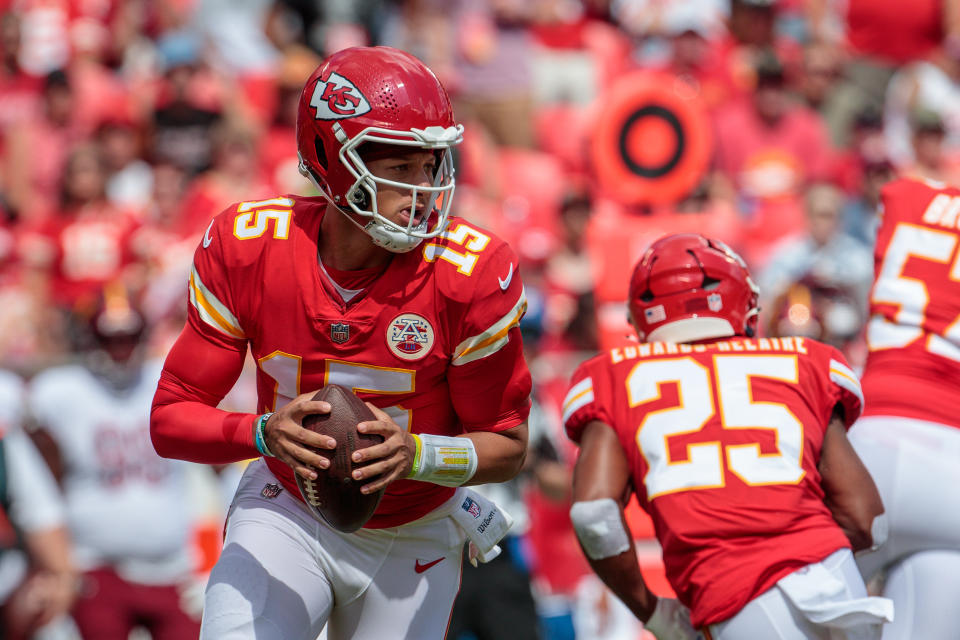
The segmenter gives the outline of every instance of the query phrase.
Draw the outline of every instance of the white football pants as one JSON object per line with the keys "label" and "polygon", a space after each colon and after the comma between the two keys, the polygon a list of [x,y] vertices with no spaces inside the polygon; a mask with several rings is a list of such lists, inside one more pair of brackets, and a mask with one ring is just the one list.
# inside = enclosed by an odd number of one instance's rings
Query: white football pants
{"label": "white football pants", "polygon": [[858,555],[857,562],[864,577],[869,579],[881,569],[887,569],[883,593],[895,601],[896,620],[884,630],[883,640],[936,640],[960,638],[956,621],[950,614],[960,601],[960,429],[902,417],[863,417],[850,430],[849,439],[873,477],[882,497],[889,523],[889,539],[878,551]]}
{"label": "white football pants", "polygon": [[868,597],[865,586],[849,549],[840,549],[822,561],[806,566],[783,578],[773,587],[749,602],[734,616],[726,621],[708,626],[704,634],[710,640],[879,640],[883,622],[893,617],[893,605],[888,599]]}
{"label": "white football pants", "polygon": [[223,553],[211,573],[207,588],[201,634],[202,640],[314,640],[327,623],[326,635],[330,640],[443,639],[460,582],[462,550],[466,536],[448,515],[457,502],[459,494],[420,520],[396,528],[361,530],[352,534],[341,534],[312,516],[306,505],[285,490],[270,498],[278,482],[260,459],[250,464],[241,480],[228,515]]}

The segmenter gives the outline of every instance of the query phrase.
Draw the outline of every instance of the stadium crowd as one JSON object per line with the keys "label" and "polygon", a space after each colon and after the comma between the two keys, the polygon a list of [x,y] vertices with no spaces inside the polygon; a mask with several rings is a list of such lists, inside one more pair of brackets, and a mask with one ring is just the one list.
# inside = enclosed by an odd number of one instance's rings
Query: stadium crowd
{"label": "stadium crowd", "polygon": [[[236,469],[188,469],[162,464],[146,440],[150,397],[122,388],[121,397],[140,401],[140,424],[109,448],[79,443],[51,405],[69,394],[97,395],[75,387],[51,385],[66,367],[83,365],[100,377],[150,375],[184,324],[191,259],[212,217],[232,203],[316,192],[297,170],[296,105],[304,82],[324,56],[347,47],[380,43],[409,51],[434,70],[449,92],[466,140],[457,150],[455,213],[505,238],[520,256],[529,307],[521,326],[535,391],[527,471],[511,486],[517,521],[507,555],[520,580],[529,580],[541,638],[640,638],[643,630],[590,572],[568,520],[574,448],[564,435],[559,409],[574,367],[597,350],[615,345],[629,333],[625,301],[630,268],[653,239],[672,231],[698,231],[724,241],[743,255],[761,286],[761,336],[805,335],[837,346],[856,370],[867,358],[864,336],[880,187],[898,174],[960,183],[960,6],[949,0],[915,0],[905,12],[896,0],[315,0],[0,0],[0,368],[20,379],[27,390],[2,394],[3,430],[29,432],[63,490],[50,492],[48,516],[27,518],[3,496],[8,553],[0,554],[0,601],[4,601],[3,637],[71,638],[98,616],[80,606],[95,601],[90,584],[113,589],[112,580],[174,589],[168,607],[198,621],[196,593],[213,556]],[[669,592],[649,520],[636,508],[628,515],[645,574],[655,590]],[[99,473],[101,501],[122,505],[110,491],[132,482],[160,501],[112,512],[92,508],[75,483],[92,483]],[[93,518],[137,537],[137,527],[151,526],[158,549],[135,545],[96,549]],[[162,536],[144,515],[178,495],[193,497],[191,507],[164,520],[180,527]],[[164,611],[140,611],[129,624],[152,628],[153,638],[185,637],[156,621]],[[94,355],[119,336],[134,344],[110,358],[128,367],[112,374]],[[238,409],[254,411],[250,379],[225,400]],[[187,569],[169,545],[193,551]],[[465,625],[455,640],[486,637]],[[69,460],[72,448],[89,449],[89,460]],[[66,526],[71,543],[50,534]]]}

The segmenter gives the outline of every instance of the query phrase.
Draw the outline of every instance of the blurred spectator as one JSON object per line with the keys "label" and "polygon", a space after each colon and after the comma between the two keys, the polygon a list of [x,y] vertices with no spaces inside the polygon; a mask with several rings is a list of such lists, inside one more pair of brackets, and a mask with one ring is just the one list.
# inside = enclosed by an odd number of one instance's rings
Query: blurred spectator
{"label": "blurred spectator", "polygon": [[528,148],[533,146],[533,106],[531,71],[530,67],[532,40],[529,30],[531,15],[530,4],[522,0],[457,0],[454,12],[457,48],[455,56],[456,84],[452,89],[455,111],[459,120],[464,122],[475,121],[487,129],[499,145]]}
{"label": "blurred spectator", "polygon": [[664,69],[675,75],[700,96],[711,112],[734,99],[743,97],[745,87],[734,78],[729,47],[724,46],[725,39],[728,35],[720,14],[715,8],[699,6],[704,3],[687,2],[665,4],[664,31],[670,38],[670,55]]}
{"label": "blurred spectator", "polygon": [[806,45],[803,50],[802,65],[799,70],[798,89],[800,95],[807,106],[814,110],[822,113],[829,97],[840,75],[841,69],[841,61],[839,53],[834,45],[823,42],[813,42]]}
{"label": "blurred spectator", "polygon": [[53,477],[36,448],[22,429],[22,405],[24,393],[22,381],[10,372],[0,370],[0,635],[6,640],[25,640],[32,637],[39,628],[65,615],[76,598],[76,574],[72,564],[70,543],[65,522],[64,504]]}
{"label": "blurred spectator", "polygon": [[141,212],[148,204],[152,190],[153,172],[152,167],[142,157],[142,141],[139,130],[131,120],[119,117],[109,119],[100,126],[97,135],[107,173],[107,180],[105,190],[107,198],[110,202],[120,207]]}
{"label": "blurred spectator", "polygon": [[856,194],[863,188],[864,168],[869,163],[890,162],[883,130],[882,113],[877,109],[868,106],[856,116],[851,134],[849,147],[838,151],[834,156],[834,166],[830,172],[832,178],[849,194]]}
{"label": "blurred spectator", "polygon": [[451,12],[451,4],[444,0],[397,0],[387,4],[382,33],[382,44],[399,48],[409,52],[429,66],[449,91],[454,91],[457,86],[457,79],[453,65],[453,59],[456,43]]}
{"label": "blurred spectator", "polygon": [[[907,6],[898,0],[849,0],[844,3],[835,3],[828,0],[808,0],[807,5],[812,39],[845,45],[848,54],[840,82],[830,96],[825,112],[832,140],[838,146],[846,146],[853,118],[865,107],[882,108],[887,85],[897,66],[923,59],[944,41],[954,41],[960,33],[960,16],[955,3],[949,0],[916,0]],[[837,8],[845,9],[844,13],[836,13]]]}
{"label": "blurred spectator", "polygon": [[913,163],[901,168],[901,173],[923,179],[934,180],[951,184],[960,184],[960,154],[947,154],[945,147],[946,130],[943,120],[937,112],[921,109],[912,114],[911,121],[913,152]]}
{"label": "blurred spectator", "polygon": [[82,132],[75,117],[73,89],[66,73],[62,71],[54,71],[45,77],[41,109],[27,120],[7,130],[3,172],[6,177],[6,198],[12,211],[24,220],[37,218],[50,213],[57,205],[55,198],[60,189],[64,166],[71,147],[82,139]]}
{"label": "blurred spectator", "polygon": [[[21,66],[19,57],[20,45],[20,20],[17,14],[10,12],[0,14],[0,134],[5,133],[7,129],[39,110],[41,101],[42,79],[34,75],[28,74]],[[0,135],[0,146],[4,136]]]}
{"label": "blurred spectator", "polygon": [[796,197],[806,182],[823,176],[829,168],[831,150],[821,120],[809,108],[792,102],[785,85],[784,67],[773,51],[767,51],[759,57],[755,68],[757,85],[750,101],[731,103],[718,112],[716,120],[717,146],[716,165],[722,180],[734,189],[739,196],[747,201]]}
{"label": "blurred spectator", "polygon": [[276,96],[274,114],[258,146],[257,155],[260,173],[274,193],[305,193],[314,189],[298,170],[298,158],[295,145],[290,142],[296,139],[295,130],[298,103],[303,84],[320,62],[319,57],[307,49],[300,47],[290,47],[284,53],[275,86]]}
{"label": "blurred spectator", "polygon": [[784,238],[796,234],[803,224],[803,214],[800,199],[803,188],[811,181],[824,179],[833,164],[832,153],[823,123],[814,111],[793,101],[785,87],[785,71],[779,59],[769,50],[758,56],[756,67],[756,88],[750,100],[733,102],[718,110],[715,120],[716,144],[715,170],[711,187],[713,197],[726,200],[738,208],[745,219],[743,225],[745,259],[755,265],[762,265],[767,260],[774,245]]}
{"label": "blurred spectator", "polygon": [[862,178],[858,192],[845,204],[843,211],[843,227],[846,234],[858,240],[868,249],[872,249],[875,241],[879,218],[880,192],[883,186],[894,177],[894,170],[892,165],[884,156],[869,158],[864,158],[862,166]]}
{"label": "blurred spectator", "polygon": [[[832,184],[820,183],[811,186],[806,192],[805,205],[807,220],[807,231],[803,237],[787,240],[775,246],[771,252],[772,258],[758,276],[761,309],[777,309],[776,302],[792,284],[806,277],[812,278],[821,286],[850,291],[855,304],[856,317],[853,324],[856,329],[864,320],[868,293],[873,274],[872,252],[858,241],[843,232],[841,212],[844,201],[842,191]],[[766,317],[768,335],[777,335],[775,323],[780,319],[773,313]]]}
{"label": "blurred spectator", "polygon": [[137,284],[136,259],[129,242],[139,222],[128,212],[107,201],[105,192],[106,176],[103,161],[98,148],[94,144],[76,147],[69,156],[64,174],[59,208],[55,214],[41,221],[24,241],[23,253],[30,266],[42,275],[48,287],[51,302],[62,310],[89,309],[106,282],[125,277],[132,285]]}
{"label": "blurred spectator", "polygon": [[951,154],[960,155],[960,46],[953,49],[938,47],[924,60],[915,62],[901,68],[893,76],[887,89],[884,110],[884,126],[888,150],[897,167],[908,167],[916,160],[912,140],[914,129],[912,118],[919,113],[938,116],[943,129],[945,149]]}
{"label": "blurred spectator", "polygon": [[593,203],[588,194],[572,191],[564,200],[560,208],[560,220],[562,233],[560,245],[550,256],[545,265],[544,274],[544,286],[546,290],[546,315],[544,328],[548,335],[544,339],[548,348],[572,349],[578,351],[594,351],[598,345],[594,296],[595,269],[587,250],[586,239],[587,226],[593,209]]}
{"label": "blurred spectator", "polygon": [[154,161],[173,163],[192,175],[206,169],[210,165],[212,149],[211,129],[222,117],[216,97],[208,95],[213,81],[206,71],[201,69],[200,44],[194,35],[187,32],[176,32],[165,36],[158,44],[165,72],[164,79],[157,105],[153,114],[153,126],[150,150]]}
{"label": "blurred spectator", "polygon": [[271,72],[278,60],[278,52],[268,38],[264,27],[274,0],[246,0],[239,2],[232,0],[198,0],[195,5],[192,23],[198,35],[212,46],[213,64],[233,74],[240,75]]}
{"label": "blurred spectator", "polygon": [[75,543],[77,563],[83,572],[83,586],[72,615],[84,639],[127,640],[134,625],[146,626],[154,640],[179,640],[199,636],[198,611],[187,611],[184,590],[189,584],[195,560],[191,548],[191,508],[185,483],[187,463],[160,458],[152,448],[148,430],[149,408],[159,375],[160,362],[144,362],[143,346],[147,334],[143,316],[132,307],[123,295],[113,291],[89,320],[88,341],[80,363],[45,370],[32,379],[28,397],[29,409],[38,426],[36,431],[66,497],[68,524]]}
{"label": "blurred spectator", "polygon": [[195,178],[187,194],[181,221],[185,233],[196,233],[205,229],[211,219],[225,207],[236,202],[263,199],[276,195],[260,175],[254,138],[251,132],[241,127],[222,124],[214,129],[211,136],[212,144],[212,167]]}

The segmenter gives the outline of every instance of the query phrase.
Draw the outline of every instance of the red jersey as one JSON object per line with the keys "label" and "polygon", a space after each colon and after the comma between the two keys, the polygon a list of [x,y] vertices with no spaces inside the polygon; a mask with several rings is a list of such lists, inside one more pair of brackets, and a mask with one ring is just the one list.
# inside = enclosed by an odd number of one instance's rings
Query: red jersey
{"label": "red jersey", "polygon": [[690,607],[695,628],[727,620],[786,575],[850,545],[825,503],[818,466],[825,431],[837,403],[843,407],[847,427],[859,416],[862,404],[860,385],[839,351],[820,342],[799,338],[731,339],[702,345],[647,343],[616,348],[584,362],[575,373],[564,406],[563,418],[569,437],[578,442],[587,423],[597,420],[613,427],[627,456],[638,501],[651,517],[662,549],[666,575],[681,602]]}
{"label": "red jersey", "polygon": [[[257,363],[258,412],[274,410],[302,393],[314,391],[331,382],[342,385],[389,413],[395,421],[413,432],[456,436],[468,431],[502,431],[523,423],[529,411],[530,377],[523,356],[518,324],[527,306],[514,252],[504,242],[459,218],[450,218],[447,231],[408,253],[395,254],[383,274],[347,304],[320,270],[317,241],[327,201],[321,198],[280,197],[231,206],[213,220],[195,254],[190,280],[188,322],[194,330],[219,345],[245,350],[248,345]],[[451,497],[454,488],[403,479],[390,485],[368,527],[393,527],[419,518]],[[299,497],[291,468],[277,459],[267,458],[267,465],[292,495]]]}
{"label": "red jersey", "polygon": [[960,253],[958,249],[960,234],[960,189],[911,179],[900,179],[888,184],[882,192],[882,217],[875,246],[875,282],[871,295],[867,341],[870,351],[862,380],[868,401],[866,415],[902,416],[960,427],[954,400],[960,390]]}

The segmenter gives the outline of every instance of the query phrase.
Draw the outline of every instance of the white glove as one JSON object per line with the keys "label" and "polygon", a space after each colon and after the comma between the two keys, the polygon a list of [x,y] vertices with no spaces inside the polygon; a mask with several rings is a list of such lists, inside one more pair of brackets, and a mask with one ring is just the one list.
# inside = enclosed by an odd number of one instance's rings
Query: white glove
{"label": "white glove", "polygon": [[693,627],[690,621],[690,611],[676,599],[660,597],[652,616],[644,626],[660,640],[703,640],[704,636]]}

